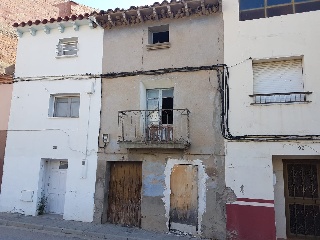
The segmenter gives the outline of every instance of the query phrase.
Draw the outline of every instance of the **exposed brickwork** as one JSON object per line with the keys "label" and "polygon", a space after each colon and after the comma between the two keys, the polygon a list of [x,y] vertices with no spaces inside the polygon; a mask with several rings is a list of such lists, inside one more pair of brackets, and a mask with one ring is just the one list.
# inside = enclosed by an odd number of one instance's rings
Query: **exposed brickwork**
{"label": "exposed brickwork", "polygon": [[[32,1],[28,0],[1,0],[0,3],[0,73],[4,72],[4,68],[15,63],[17,39],[14,28],[11,25],[15,22],[19,22],[40,19],[55,17],[55,18],[59,16],[59,8],[57,5],[65,2],[65,0],[36,0]],[[73,2],[71,2],[71,14],[81,14],[94,11],[95,9],[82,5],[78,5]],[[69,12],[67,8],[66,13]]]}

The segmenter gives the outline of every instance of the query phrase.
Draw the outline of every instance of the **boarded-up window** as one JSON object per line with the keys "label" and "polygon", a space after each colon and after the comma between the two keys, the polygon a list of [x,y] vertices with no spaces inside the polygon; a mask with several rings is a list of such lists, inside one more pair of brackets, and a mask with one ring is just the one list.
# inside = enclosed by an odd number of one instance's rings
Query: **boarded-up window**
{"label": "boarded-up window", "polygon": [[68,117],[77,118],[79,117],[80,97],[78,96],[55,96],[54,101],[54,110],[53,117]]}

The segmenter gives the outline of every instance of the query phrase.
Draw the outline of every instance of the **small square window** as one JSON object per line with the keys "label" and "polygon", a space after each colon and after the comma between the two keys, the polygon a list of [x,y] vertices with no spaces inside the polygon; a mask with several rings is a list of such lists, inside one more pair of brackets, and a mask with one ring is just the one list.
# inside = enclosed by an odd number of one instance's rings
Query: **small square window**
{"label": "small square window", "polygon": [[60,169],[68,169],[68,161],[60,161],[59,168]]}
{"label": "small square window", "polygon": [[169,42],[169,25],[163,25],[159,26],[149,27],[149,44],[165,43]]}
{"label": "small square window", "polygon": [[170,48],[169,35],[169,25],[163,25],[159,26],[149,27],[148,32],[148,43],[147,48],[148,50],[152,50],[161,49]]}
{"label": "small square window", "polygon": [[62,56],[68,57],[72,57],[77,56],[78,48],[78,38],[76,37],[72,37],[74,38],[69,38],[59,39],[59,42],[57,46],[56,47],[56,51],[57,57],[64,57]]}
{"label": "small square window", "polygon": [[51,98],[51,106],[49,109],[49,116],[54,117],[78,118],[79,116],[80,100],[80,96],[78,95],[73,96],[67,95],[52,95]]}

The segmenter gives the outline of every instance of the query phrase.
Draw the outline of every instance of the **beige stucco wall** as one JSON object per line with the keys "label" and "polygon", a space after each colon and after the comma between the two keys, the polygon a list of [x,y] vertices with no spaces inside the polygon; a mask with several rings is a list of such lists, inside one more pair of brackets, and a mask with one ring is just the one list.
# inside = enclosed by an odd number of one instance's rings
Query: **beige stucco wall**
{"label": "beige stucco wall", "polygon": [[1,110],[0,119],[0,130],[7,130],[8,128],[8,124],[9,116],[10,112],[11,100],[13,85],[11,84],[0,84],[0,112]]}
{"label": "beige stucco wall", "polygon": [[[140,70],[145,70],[177,67],[211,65],[223,62],[223,28],[222,13],[217,13],[208,16],[194,17],[196,16],[181,19],[157,21],[151,21],[143,24],[127,27],[120,27],[105,31],[103,69],[103,73],[112,72],[122,72]],[[169,24],[169,36],[171,47],[168,49],[148,51],[146,47],[148,43],[148,27],[158,26]]]}
{"label": "beige stucco wall", "polygon": [[[178,162],[184,161],[195,164],[200,168],[204,167],[205,177],[199,178],[199,182],[204,181],[205,198],[199,200],[200,231],[203,236],[211,237],[224,238],[225,231],[224,192],[224,148],[223,139],[220,132],[220,96],[218,90],[217,72],[215,70],[184,73],[173,73],[157,76],[142,76],[108,79],[103,79],[101,122],[100,134],[110,134],[110,141],[105,148],[100,148],[98,164],[96,191],[96,219],[104,218],[106,210],[103,206],[108,186],[107,180],[108,174],[106,161],[142,161],[143,186],[142,193],[142,228],[159,231],[168,231],[167,225],[168,221],[166,207],[168,203],[163,199],[167,196],[165,192],[166,188],[165,179],[171,175],[166,176],[164,170],[171,158]],[[141,88],[141,84],[147,88],[156,88],[162,86],[163,88],[174,87],[174,109],[186,108],[190,110],[190,137],[191,145],[189,149],[184,150],[162,149],[144,149],[128,150],[120,146],[117,142],[119,134],[118,125],[118,110],[142,109],[143,99],[145,88]]]}
{"label": "beige stucco wall", "polygon": [[107,148],[114,152],[127,153],[117,143],[119,133],[118,130],[118,111],[123,110],[130,110],[145,109],[141,104],[147,100],[142,100],[145,89],[139,86],[143,85],[148,89],[163,87],[161,88],[174,88],[174,109],[183,109],[187,108],[191,112],[189,117],[190,125],[191,148],[186,152],[196,154],[224,154],[223,147],[215,145],[218,143],[213,139],[221,137],[220,128],[219,122],[220,116],[220,103],[216,71],[201,71],[193,73],[174,73],[157,76],[140,76],[109,79],[103,79],[102,109],[101,114],[101,128],[100,133],[106,133],[110,134],[110,142]]}
{"label": "beige stucco wall", "polygon": [[[165,232],[169,231],[170,189],[170,177],[172,166],[176,164],[192,164],[198,167],[198,192],[199,196],[198,215],[198,235],[220,239],[225,239],[224,162],[224,143],[220,130],[220,95],[218,91],[217,70],[177,73],[169,73],[161,75],[142,75],[114,78],[103,78],[102,83],[102,96],[100,138],[102,134],[109,134],[110,138],[105,147],[101,146],[98,155],[98,162],[95,201],[95,221],[104,223],[106,219],[109,172],[109,161],[142,161],[142,179],[141,227],[145,229]],[[196,16],[179,19],[170,19],[159,21],[150,21],[142,24],[111,29],[104,32],[104,44],[103,73],[143,71],[167,68],[195,67],[219,64],[223,63],[223,27],[222,12],[206,16]],[[119,145],[117,141],[120,134],[118,127],[118,110],[146,110],[146,89],[174,88],[174,109],[182,109],[187,108],[190,112],[189,121],[191,146],[187,149],[133,149],[129,150]],[[148,27],[158,26],[169,24],[169,39],[171,47],[167,49],[147,50],[148,38]]]}
{"label": "beige stucco wall", "polygon": [[10,112],[11,100],[13,84],[0,84],[0,192],[1,190],[2,179],[3,171],[3,167],[5,152],[6,143],[7,135],[8,123]]}

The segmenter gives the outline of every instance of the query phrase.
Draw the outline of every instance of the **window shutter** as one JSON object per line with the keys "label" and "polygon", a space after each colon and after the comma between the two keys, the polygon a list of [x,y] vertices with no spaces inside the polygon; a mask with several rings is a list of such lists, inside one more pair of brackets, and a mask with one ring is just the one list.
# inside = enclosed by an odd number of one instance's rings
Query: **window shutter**
{"label": "window shutter", "polygon": [[253,86],[253,93],[256,94],[282,93],[297,92],[303,92],[304,89],[302,75],[302,59],[294,59],[296,60],[275,61],[271,62],[255,63],[253,65],[253,77],[254,81]]}

